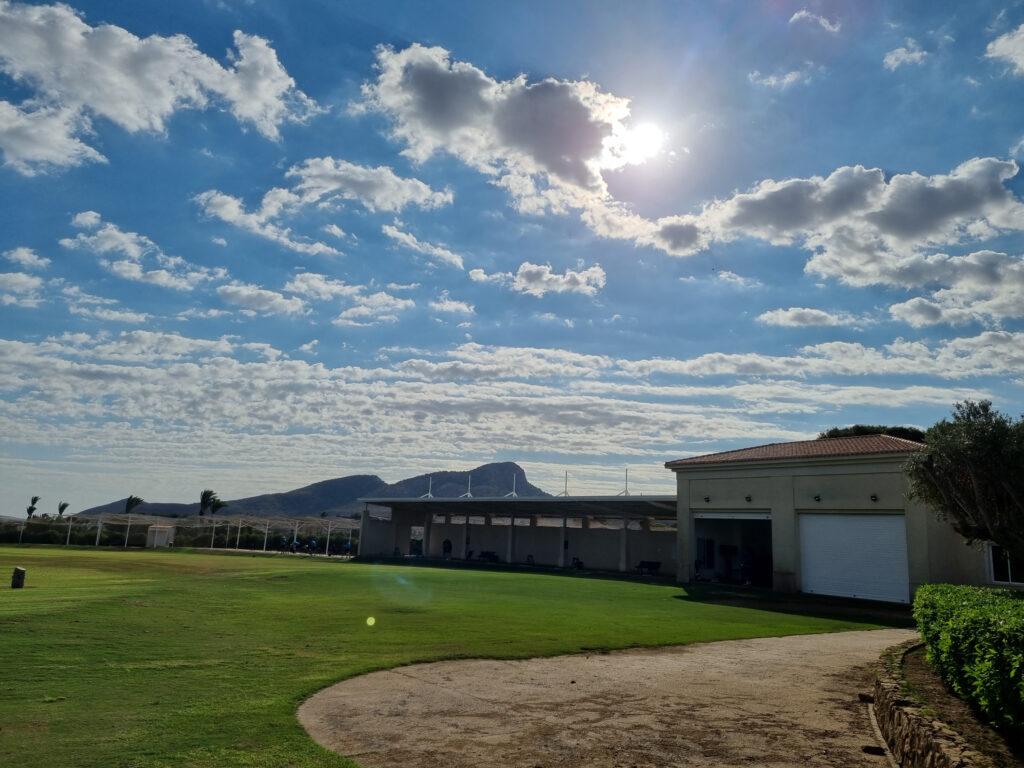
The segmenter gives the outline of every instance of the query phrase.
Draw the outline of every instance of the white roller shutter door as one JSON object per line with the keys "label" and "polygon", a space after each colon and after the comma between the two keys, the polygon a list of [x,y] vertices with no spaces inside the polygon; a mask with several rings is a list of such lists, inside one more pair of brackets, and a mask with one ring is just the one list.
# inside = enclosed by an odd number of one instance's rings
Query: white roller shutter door
{"label": "white roller shutter door", "polygon": [[903,603],[909,602],[909,584],[905,519],[903,515],[819,514],[806,513],[799,515],[802,586],[803,592]]}

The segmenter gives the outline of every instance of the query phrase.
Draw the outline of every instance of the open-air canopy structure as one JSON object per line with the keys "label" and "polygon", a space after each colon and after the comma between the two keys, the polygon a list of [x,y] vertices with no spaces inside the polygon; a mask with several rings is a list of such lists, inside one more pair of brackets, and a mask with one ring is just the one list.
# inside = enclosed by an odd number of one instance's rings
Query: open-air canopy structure
{"label": "open-air canopy structure", "polygon": [[360,526],[360,556],[405,556],[419,553],[426,557],[444,558],[619,571],[634,570],[643,562],[648,569],[676,572],[676,496],[617,496],[458,498],[368,498]]}

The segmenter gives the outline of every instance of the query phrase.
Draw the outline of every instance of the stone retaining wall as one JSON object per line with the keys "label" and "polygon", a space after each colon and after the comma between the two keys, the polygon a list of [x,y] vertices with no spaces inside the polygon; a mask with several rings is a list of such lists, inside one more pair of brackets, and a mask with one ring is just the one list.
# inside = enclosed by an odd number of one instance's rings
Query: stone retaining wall
{"label": "stone retaining wall", "polygon": [[904,655],[922,645],[919,641],[910,641],[889,649],[882,656],[878,666],[874,690],[875,712],[879,727],[900,768],[982,768],[991,762],[980,753],[970,748],[962,738],[943,723],[922,713],[922,705],[905,694],[905,684],[902,670]]}

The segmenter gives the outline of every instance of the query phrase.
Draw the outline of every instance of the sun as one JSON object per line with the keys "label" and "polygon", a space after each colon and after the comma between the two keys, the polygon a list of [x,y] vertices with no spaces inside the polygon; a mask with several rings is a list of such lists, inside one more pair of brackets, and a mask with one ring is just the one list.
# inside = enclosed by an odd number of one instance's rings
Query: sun
{"label": "sun", "polygon": [[624,164],[637,165],[642,164],[659,153],[664,145],[667,137],[663,131],[654,123],[645,122],[627,130],[619,136],[617,155]]}

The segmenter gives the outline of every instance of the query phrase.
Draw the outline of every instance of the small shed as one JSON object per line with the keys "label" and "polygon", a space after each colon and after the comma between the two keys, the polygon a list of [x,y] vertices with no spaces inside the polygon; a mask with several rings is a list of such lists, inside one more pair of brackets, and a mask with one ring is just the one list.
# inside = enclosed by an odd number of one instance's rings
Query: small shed
{"label": "small shed", "polygon": [[173,546],[175,527],[172,525],[159,525],[155,524],[148,527],[147,535],[146,548],[167,548]]}

